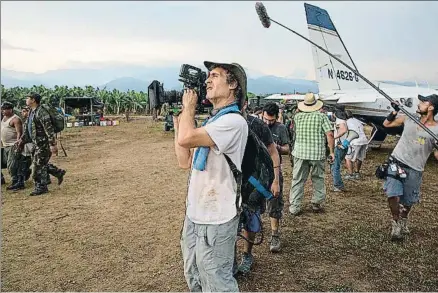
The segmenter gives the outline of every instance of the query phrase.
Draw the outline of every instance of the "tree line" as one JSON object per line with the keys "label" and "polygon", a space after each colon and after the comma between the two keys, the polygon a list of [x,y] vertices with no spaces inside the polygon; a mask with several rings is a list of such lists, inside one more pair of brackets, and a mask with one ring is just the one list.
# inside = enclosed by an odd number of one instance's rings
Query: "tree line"
{"label": "tree line", "polygon": [[149,114],[149,106],[147,93],[142,91],[138,92],[131,90],[124,92],[114,89],[112,91],[105,89],[94,88],[93,86],[77,87],[59,86],[55,85],[54,88],[48,88],[42,85],[37,86],[35,85],[29,88],[25,87],[19,87],[6,88],[2,83],[1,88],[1,96],[2,102],[6,101],[11,102],[18,110],[25,106],[25,96],[31,92],[35,92],[41,95],[42,99],[42,103],[52,105],[58,107],[62,106],[63,98],[70,97],[82,97],[86,96],[95,98],[104,104],[104,115],[118,115],[127,112],[138,114]]}

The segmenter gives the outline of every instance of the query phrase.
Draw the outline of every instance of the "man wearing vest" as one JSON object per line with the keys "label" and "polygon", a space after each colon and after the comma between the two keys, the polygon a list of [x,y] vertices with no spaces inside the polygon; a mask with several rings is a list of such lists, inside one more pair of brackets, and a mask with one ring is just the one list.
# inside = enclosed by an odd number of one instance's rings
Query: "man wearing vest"
{"label": "man wearing vest", "polygon": [[4,149],[4,156],[3,160],[7,162],[7,168],[12,180],[12,184],[5,189],[10,190],[16,190],[24,188],[24,177],[20,176],[19,172],[21,156],[20,152],[18,152],[16,144],[22,134],[23,129],[22,124],[21,118],[13,113],[13,105],[8,102],[4,102],[1,107],[3,117],[1,124],[1,139],[2,145]]}
{"label": "man wearing vest", "polygon": [[33,163],[33,179],[35,183],[35,190],[29,194],[32,196],[48,193],[49,173],[58,178],[58,184],[61,184],[66,171],[58,168],[52,164],[48,165],[52,154],[56,154],[58,150],[53,126],[48,112],[40,106],[41,96],[36,93],[32,93],[26,97],[26,105],[30,107],[31,111],[24,125],[24,132],[19,144],[22,149],[25,144],[31,142],[34,144]]}
{"label": "man wearing vest", "polygon": [[213,105],[212,116],[200,128],[195,128],[195,110],[198,98],[194,90],[186,89],[183,98],[183,109],[178,118],[174,117],[175,135],[175,150],[179,166],[185,169],[191,169],[186,206],[186,215],[181,236],[181,244],[184,266],[184,275],[190,291],[239,292],[238,284],[232,273],[241,202],[238,192],[236,180],[226,158],[227,156],[240,172],[248,135],[248,126],[246,121],[240,114],[228,112],[241,110],[247,94],[247,78],[244,70],[238,63],[222,64],[205,61],[204,64],[210,72],[206,81],[207,91],[206,97]]}

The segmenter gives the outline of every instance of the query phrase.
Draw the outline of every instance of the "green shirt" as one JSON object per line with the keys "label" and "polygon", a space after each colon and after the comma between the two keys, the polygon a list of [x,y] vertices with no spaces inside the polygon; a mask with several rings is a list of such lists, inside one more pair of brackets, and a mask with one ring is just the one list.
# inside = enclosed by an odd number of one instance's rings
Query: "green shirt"
{"label": "green shirt", "polygon": [[305,160],[321,160],[325,159],[326,152],[325,147],[325,133],[334,129],[328,118],[328,116],[318,111],[313,112],[299,112],[294,116],[296,138],[294,146],[293,155],[294,157]]}

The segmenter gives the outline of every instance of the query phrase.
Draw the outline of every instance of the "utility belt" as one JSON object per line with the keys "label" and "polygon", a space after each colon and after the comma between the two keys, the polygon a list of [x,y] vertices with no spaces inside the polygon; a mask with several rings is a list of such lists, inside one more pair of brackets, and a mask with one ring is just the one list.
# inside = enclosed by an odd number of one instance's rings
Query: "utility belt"
{"label": "utility belt", "polygon": [[401,162],[394,157],[393,156],[389,156],[389,157],[386,162],[385,162],[381,165],[377,167],[375,174],[378,179],[385,179],[388,177],[396,179],[401,181],[407,177],[406,170],[404,169],[409,169],[411,168],[407,165]]}

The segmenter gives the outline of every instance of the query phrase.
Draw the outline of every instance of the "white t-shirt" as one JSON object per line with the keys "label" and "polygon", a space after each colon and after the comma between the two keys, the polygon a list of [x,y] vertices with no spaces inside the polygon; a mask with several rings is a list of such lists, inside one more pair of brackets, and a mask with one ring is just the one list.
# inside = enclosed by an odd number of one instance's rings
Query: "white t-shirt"
{"label": "white t-shirt", "polygon": [[[346,121],[342,119],[336,118],[335,123],[334,134],[335,138],[338,134],[339,125],[343,123],[346,124]],[[338,137],[335,141],[335,146],[338,142],[340,138],[341,143],[344,139],[345,139],[347,135],[348,130],[347,128],[347,132],[339,138]]]}
{"label": "white t-shirt", "polygon": [[193,222],[199,224],[219,224],[226,223],[237,215],[236,200],[237,185],[232,172],[225,158],[224,153],[228,156],[240,171],[246,145],[248,134],[248,128],[246,120],[239,114],[230,113],[222,116],[210,123],[204,126],[211,139],[215,142],[215,146],[210,148],[204,172],[192,168],[191,174],[186,205],[187,205],[187,216]]}
{"label": "white t-shirt", "polygon": [[368,142],[368,140],[364,131],[364,129],[363,125],[361,121],[355,118],[351,118],[347,120],[347,126],[349,130],[352,130],[358,133],[359,137],[358,138],[351,141],[351,145],[355,145],[357,146],[362,145],[366,145]]}

